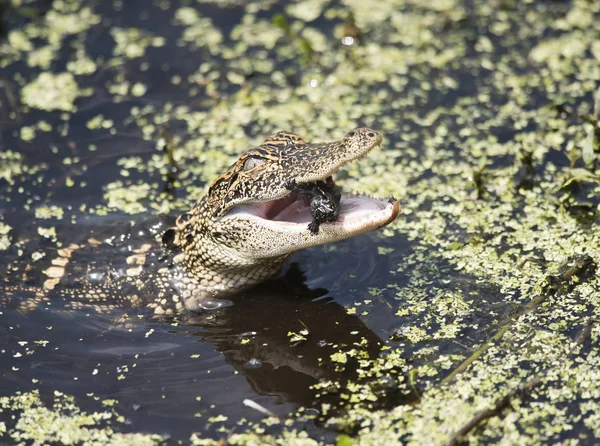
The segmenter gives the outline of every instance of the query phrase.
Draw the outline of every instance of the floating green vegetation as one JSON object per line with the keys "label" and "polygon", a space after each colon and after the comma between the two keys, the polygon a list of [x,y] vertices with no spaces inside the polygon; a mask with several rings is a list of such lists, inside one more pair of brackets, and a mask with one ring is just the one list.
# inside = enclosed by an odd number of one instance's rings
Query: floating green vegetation
{"label": "floating green vegetation", "polygon": [[145,54],[146,50],[149,46],[159,47],[164,45],[164,38],[152,36],[148,33],[144,33],[138,29],[134,28],[125,29],[119,28],[112,28],[111,33],[116,43],[114,50],[114,56],[123,56],[128,59],[132,59],[141,57]]}
{"label": "floating green vegetation", "polygon": [[11,227],[1,222],[0,223],[0,251],[3,250],[7,250],[10,245],[10,239],[9,234],[11,230]]}
{"label": "floating green vegetation", "polygon": [[105,192],[106,205],[108,209],[118,209],[128,214],[134,214],[143,212],[147,209],[139,202],[146,198],[150,189],[149,184],[129,184],[125,185],[120,181],[108,184],[106,194]]}
{"label": "floating green vegetation", "polygon": [[35,209],[35,217],[39,219],[48,219],[55,218],[59,220],[63,218],[64,212],[62,208],[55,206],[42,206],[44,207],[39,207]]}
{"label": "floating green vegetation", "polygon": [[207,46],[212,53],[218,53],[222,50],[220,46],[223,40],[223,36],[221,32],[213,26],[211,20],[205,17],[201,17],[200,13],[196,9],[189,7],[182,7],[175,12],[175,24],[180,25],[184,25],[185,29],[181,37],[180,45],[190,44],[196,46]]}
{"label": "floating green vegetation", "polygon": [[74,404],[74,399],[57,391],[54,395],[54,402],[51,408],[46,407],[42,402],[39,393],[35,391],[27,393],[18,393],[12,397],[0,397],[0,412],[19,413],[19,417],[14,427],[8,428],[5,423],[0,423],[0,438],[7,435],[17,444],[43,444],[54,443],[66,445],[154,445],[163,442],[159,435],[125,434],[115,432],[112,427],[125,421],[114,412],[107,411],[88,413],[84,412]]}
{"label": "floating green vegetation", "polygon": [[23,167],[22,160],[22,155],[16,152],[9,150],[5,150],[0,153],[0,179],[6,180],[9,184],[13,183],[15,178],[26,171],[26,168]]}
{"label": "floating green vegetation", "polygon": [[[89,113],[79,120],[96,139],[89,148],[75,147],[90,159],[73,163],[83,176],[95,156],[114,156],[114,177],[99,185],[104,193],[96,214],[166,213],[188,209],[202,194],[203,189],[243,151],[277,130],[292,130],[308,140],[336,139],[357,125],[373,126],[387,137],[381,149],[347,168],[336,182],[346,189],[400,198],[404,213],[380,233],[378,252],[390,259],[390,282],[355,291],[351,298],[365,304],[348,307],[348,313],[364,315],[386,301],[396,322],[379,357],[369,360],[362,345],[345,346],[328,358],[337,368],[355,367],[358,377],[346,384],[330,381],[318,385],[324,403],[319,407],[329,427],[342,431],[337,444],[441,444],[460,440],[475,443],[536,444],[600,437],[600,353],[600,284],[596,273],[564,275],[600,260],[600,183],[599,154],[600,3],[582,0],[567,2],[434,0],[420,1],[312,1],[287,5],[274,13],[269,2],[214,1],[222,7],[235,7],[240,16],[227,33],[195,3],[171,11],[169,21],[176,30],[170,39],[140,27],[109,28],[115,44],[107,58],[86,53],[83,37],[63,68],[52,65],[67,36],[104,26],[93,11],[77,2],[56,1],[45,17],[9,32],[0,63],[9,69],[27,55],[31,73],[14,69],[14,82],[22,86],[22,103],[51,112],[74,111],[74,100],[93,107],[106,95],[122,103],[114,117],[102,111]],[[231,444],[315,444],[289,422],[279,437],[268,435],[268,423],[226,437]],[[0,152],[0,179],[34,178],[45,166],[31,167],[14,148]],[[129,59],[136,59],[142,73],[155,66],[168,73],[161,85],[131,76]],[[132,135],[145,144],[139,153],[115,156],[110,147],[96,144],[110,134],[112,146],[130,144]],[[50,132],[43,124],[29,123],[18,130],[23,142],[35,142]],[[168,162],[157,142],[166,123],[172,123],[174,147]],[[106,79],[106,89],[84,98],[78,85],[89,85],[100,72]],[[164,174],[175,163],[182,169],[172,182],[178,194],[163,195]],[[35,218],[61,218],[65,208],[35,207]],[[11,244],[10,225],[0,224],[0,250]],[[302,344],[311,333],[289,332],[288,344]],[[186,54],[187,71],[165,53]],[[39,235],[55,240],[62,235],[44,225]],[[198,434],[191,437],[195,444],[216,444]],[[44,441],[64,441],[47,429]],[[332,408],[330,396],[337,396],[338,407]],[[60,416],[48,409],[47,420]],[[157,101],[157,91],[169,99]]]}
{"label": "floating green vegetation", "polygon": [[59,110],[70,111],[74,110],[74,102],[81,94],[74,77],[71,73],[60,73],[56,74],[45,72],[39,75],[36,79],[24,87],[22,91],[22,99],[23,103],[32,107],[47,110]]}

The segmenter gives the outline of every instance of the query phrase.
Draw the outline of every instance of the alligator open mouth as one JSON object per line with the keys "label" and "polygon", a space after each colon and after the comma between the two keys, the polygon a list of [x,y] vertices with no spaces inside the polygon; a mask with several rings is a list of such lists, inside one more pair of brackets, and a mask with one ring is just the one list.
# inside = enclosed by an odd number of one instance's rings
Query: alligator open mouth
{"label": "alligator open mouth", "polygon": [[[266,240],[278,239],[278,243],[271,243],[270,248],[277,246],[282,249],[273,249],[274,253],[289,252],[306,247],[341,240],[382,227],[394,220],[400,212],[399,202],[392,198],[383,200],[359,194],[343,194],[339,199],[332,176],[337,171],[345,164],[360,159],[373,149],[382,143],[382,135],[369,128],[358,128],[348,133],[340,142],[313,144],[286,145],[285,153],[280,155],[282,159],[286,159],[290,177],[285,178],[285,168],[272,176],[277,179],[271,190],[264,192],[265,201],[253,202],[248,201],[235,205],[222,219],[222,224],[227,224],[228,219],[233,218],[252,220],[252,227]],[[318,217],[311,213],[312,206]],[[278,198],[269,199],[268,195]]]}
{"label": "alligator open mouth", "polygon": [[[343,194],[340,203],[340,215],[335,221],[321,223],[320,228],[324,235],[333,232],[338,233],[336,238],[346,238],[342,233],[349,236],[373,230],[388,224],[396,218],[400,211],[399,202],[393,198],[383,200],[359,194]],[[309,197],[291,192],[282,198],[262,203],[256,203],[240,205],[230,212],[228,216],[244,214],[246,217],[261,220],[263,225],[269,226],[274,225],[281,231],[306,231],[306,235],[317,236],[309,233],[307,226],[313,219],[310,209]],[[325,181],[331,185],[335,184],[329,176]]]}

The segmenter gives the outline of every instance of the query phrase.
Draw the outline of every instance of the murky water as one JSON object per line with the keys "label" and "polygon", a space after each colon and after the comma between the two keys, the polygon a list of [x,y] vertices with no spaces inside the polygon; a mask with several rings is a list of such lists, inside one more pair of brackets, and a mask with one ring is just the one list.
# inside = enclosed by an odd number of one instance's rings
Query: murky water
{"label": "murky water", "polygon": [[[250,399],[282,417],[299,406],[312,407],[316,401],[313,384],[326,379],[343,379],[344,373],[337,373],[322,362],[341,345],[352,345],[365,338],[368,342],[368,351],[374,358],[392,329],[392,308],[384,299],[368,305],[370,315],[363,317],[347,314],[346,307],[352,307],[358,288],[372,285],[374,278],[383,276],[373,268],[384,270],[385,261],[376,263],[375,239],[366,236],[344,243],[335,252],[327,253],[338,266],[330,271],[312,261],[325,256],[320,250],[296,256],[283,277],[232,298],[233,305],[222,309],[175,319],[153,321],[149,312],[132,312],[124,323],[124,311],[112,311],[107,314],[62,309],[60,300],[43,309],[25,313],[13,307],[2,308],[3,323],[0,337],[3,348],[1,393],[6,395],[38,389],[43,397],[50,398],[56,390],[77,396],[82,409],[94,407],[93,398],[118,400],[117,411],[127,419],[125,430],[159,433],[169,438],[186,439],[194,431],[217,436],[220,425],[235,426],[239,420],[259,421],[264,415],[243,405],[243,399]],[[289,332],[299,332],[305,329],[311,333],[306,340],[291,342]],[[210,424],[207,419],[224,414],[229,420]],[[98,263],[98,259],[87,258],[88,262]]]}
{"label": "murky water", "polygon": [[[42,309],[24,312],[18,306],[30,296],[26,292],[2,311],[0,333],[2,347],[0,394],[6,395],[38,389],[43,400],[51,399],[56,390],[74,396],[82,410],[97,410],[97,400],[118,400],[115,410],[126,419],[122,431],[158,433],[169,439],[187,440],[193,431],[220,438],[218,428],[262,420],[263,414],[241,403],[247,398],[283,417],[300,407],[311,408],[317,400],[311,386],[324,379],[340,379],[345,375],[323,365],[322,360],[338,350],[331,346],[350,345],[366,338],[373,358],[393,330],[393,307],[384,294],[368,306],[368,316],[348,315],[346,309],[362,298],[360,290],[388,281],[390,256],[378,256],[376,246],[383,246],[377,235],[370,234],[327,248],[319,248],[294,256],[282,277],[232,298],[233,306],[197,315],[189,315],[171,320],[153,320],[149,312],[129,312],[114,310],[102,315],[88,310],[64,310],[60,298]],[[88,83],[96,91],[69,120],[68,138],[53,130],[31,143],[24,142],[19,136],[19,128],[49,116],[33,111],[3,122],[2,143],[23,156],[23,165],[41,166],[39,174],[18,177],[13,185],[3,184],[2,216],[5,223],[13,226],[12,240],[30,240],[25,253],[46,252],[50,257],[58,247],[37,233],[40,222],[22,207],[56,206],[66,210],[60,222],[52,222],[58,238],[66,243],[84,243],[90,236],[100,240],[121,239],[112,249],[105,246],[74,259],[82,275],[88,265],[113,265],[123,260],[130,242],[151,241],[158,228],[139,235],[139,227],[166,226],[149,212],[135,215],[135,229],[130,229],[132,218],[120,212],[100,217],[81,212],[82,203],[89,208],[103,204],[103,186],[120,178],[119,158],[138,156],[143,164],[158,153],[154,141],[144,141],[138,132],[128,133],[122,106],[111,103],[102,94],[104,74],[101,69]],[[142,100],[129,99],[127,106],[189,100],[184,93],[165,81],[172,74],[157,67],[169,63],[180,77],[198,65],[176,54],[176,47],[171,45],[149,56],[150,70],[140,73],[132,62],[128,76],[149,84],[149,95]],[[96,12],[116,26],[143,26],[169,39],[174,32],[164,21],[159,8],[149,8],[150,16],[140,22],[141,11],[126,4],[118,11],[104,3],[94,4]],[[112,46],[106,43],[106,31],[89,32],[89,48],[94,58],[109,57]],[[235,21],[240,9],[223,9],[207,6],[201,9],[227,30]],[[116,133],[99,136],[85,127],[90,118],[99,114],[112,120]],[[299,332],[306,328],[311,332],[307,340],[291,343],[288,332]],[[159,187],[164,177],[157,172],[140,178]],[[29,287],[39,286],[45,278],[39,271],[27,280]],[[17,257],[16,248],[3,252],[2,265],[6,265]],[[66,180],[74,177],[85,178],[86,185],[73,189]],[[20,286],[21,278],[12,278],[5,286]],[[91,143],[98,148],[92,154],[84,149]],[[223,416],[225,421],[209,421],[210,417]],[[65,165],[64,158],[76,158],[72,164]],[[62,122],[54,116],[53,128]],[[69,222],[72,215],[77,217],[76,223]]]}
{"label": "murky water", "polygon": [[[36,2],[3,6],[0,69],[0,223],[9,227],[9,245],[0,250],[0,351],[0,397],[38,390],[47,406],[58,392],[72,396],[83,411],[113,410],[124,419],[112,427],[121,432],[158,433],[166,439],[188,441],[192,432],[218,439],[262,421],[264,414],[242,403],[250,399],[281,418],[297,412],[293,426],[329,443],[340,430],[355,434],[357,425],[327,424],[328,417],[344,414],[350,397],[343,392],[348,381],[365,383],[376,398],[352,400],[374,411],[414,403],[491,336],[517,305],[527,303],[549,265],[579,251],[578,242],[594,252],[594,226],[574,227],[569,215],[582,206],[597,207],[596,186],[584,185],[561,206],[540,191],[561,190],[557,177],[582,161],[568,161],[569,139],[584,138],[575,109],[591,112],[596,44],[565,44],[552,49],[536,46],[572,27],[600,34],[599,29],[569,11],[586,11],[580,2],[503,2],[435,2],[431,6],[408,1],[367,11],[351,2],[312,2],[298,9],[284,2],[147,2]],[[26,304],[41,291],[45,268],[61,248],[95,239],[108,243],[73,256],[72,290],[80,286],[77,275],[98,268],[118,276],[132,247],[150,241],[201,196],[203,187],[240,153],[275,130],[292,130],[317,141],[337,138],[356,125],[370,125],[387,137],[380,151],[335,176],[345,189],[399,197],[405,211],[391,228],[294,254],[280,277],[231,298],[233,305],[204,313],[159,319],[146,310],[71,308],[53,294],[36,309]],[[518,385],[528,372],[551,366],[533,355],[538,349],[551,353],[575,339],[596,298],[593,290],[564,298],[578,305],[532,319],[513,331],[518,338],[464,382],[484,382],[461,392],[446,390],[468,401],[494,401],[493,390]],[[41,87],[36,96],[57,90],[42,106],[23,93],[41,72],[73,73],[78,89],[64,107],[58,104],[71,87]],[[172,192],[165,192],[167,162],[159,140],[168,123],[173,132],[180,175]],[[554,439],[589,435],[595,428],[579,423],[573,433],[558,433]],[[552,60],[552,50],[564,59],[577,56],[578,70],[567,69]],[[384,365],[375,375],[364,377],[361,361]],[[1,414],[8,429],[14,429],[19,408]],[[362,37],[345,22],[351,10],[366,36]],[[526,150],[536,159],[532,175],[520,160]],[[570,108],[567,120],[551,107],[561,100]],[[360,47],[342,45],[341,35],[361,40]],[[314,385],[332,381],[341,386],[335,391]],[[549,333],[556,337],[547,345],[534,344]],[[442,420],[443,401],[430,414]],[[283,429],[280,424],[266,429],[275,434]],[[507,384],[492,377],[507,373]],[[514,359],[525,350],[533,357]],[[532,214],[546,212],[534,223]],[[558,327],[565,319],[574,325]]]}

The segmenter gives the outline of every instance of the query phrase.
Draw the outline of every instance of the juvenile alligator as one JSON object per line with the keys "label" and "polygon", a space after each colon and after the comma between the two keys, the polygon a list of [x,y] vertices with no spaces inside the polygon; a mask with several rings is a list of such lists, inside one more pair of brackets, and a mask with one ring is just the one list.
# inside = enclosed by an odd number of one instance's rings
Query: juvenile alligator
{"label": "juvenile alligator", "polygon": [[[160,237],[162,248],[147,243],[133,250],[127,245],[126,266],[117,272],[113,269],[84,268],[85,280],[69,270],[74,254],[81,250],[90,250],[88,257],[97,258],[101,244],[99,240],[91,239],[85,244],[73,244],[58,250],[42,277],[44,292],[36,292],[28,304],[46,302],[54,293],[83,305],[98,304],[109,306],[149,307],[157,314],[172,314],[185,309],[195,311],[220,305],[218,298],[276,276],[289,255],[300,249],[346,239],[381,227],[393,221],[401,211],[396,199],[381,200],[359,195],[344,195],[341,199],[339,216],[336,221],[322,223],[318,234],[311,234],[306,225],[312,221],[308,198],[287,189],[285,185],[290,181],[302,184],[324,181],[334,185],[331,175],[346,163],[361,158],[383,141],[380,134],[368,128],[357,128],[338,141],[327,143],[307,143],[294,133],[280,132],[267,138],[263,144],[246,152],[210,185],[208,192],[190,211],[178,217],[175,226],[166,230]],[[5,293],[9,298],[14,289]]]}

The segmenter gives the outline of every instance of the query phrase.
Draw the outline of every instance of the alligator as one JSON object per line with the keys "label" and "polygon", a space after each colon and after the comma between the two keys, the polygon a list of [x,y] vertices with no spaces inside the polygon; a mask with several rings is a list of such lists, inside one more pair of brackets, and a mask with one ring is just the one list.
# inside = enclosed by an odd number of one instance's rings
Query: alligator
{"label": "alligator", "polygon": [[[339,217],[334,221],[321,223],[318,234],[313,234],[306,228],[312,219],[308,197],[285,188],[289,181],[304,185],[322,181],[334,187],[332,175],[345,164],[363,157],[382,142],[381,134],[368,128],[358,128],[346,134],[341,140],[327,143],[308,143],[294,133],[279,132],[269,137],[259,146],[246,151],[221,175],[210,184],[208,191],[190,210],[177,218],[173,226],[158,234],[156,243],[141,243],[134,249],[129,242],[118,254],[125,257],[124,267],[118,270],[110,262],[98,268],[103,242],[91,237],[84,243],[74,243],[56,250],[39,279],[44,289],[33,292],[29,299],[23,299],[23,286],[5,286],[5,295],[0,297],[0,304],[6,303],[19,294],[22,307],[32,308],[49,301],[55,293],[70,302],[69,306],[102,305],[109,307],[149,308],[157,315],[172,315],[185,310],[198,311],[226,305],[228,295],[277,276],[289,255],[301,249],[342,240],[385,226],[394,220],[400,212],[399,202],[393,198],[382,200],[358,194],[345,194],[341,197]],[[76,252],[88,250],[87,258],[95,259],[94,266],[80,265],[75,273],[71,269]],[[3,278],[15,285],[16,267],[8,266],[13,273]],[[19,278],[20,283],[33,281],[26,270]],[[110,260],[115,256],[113,239]]]}

